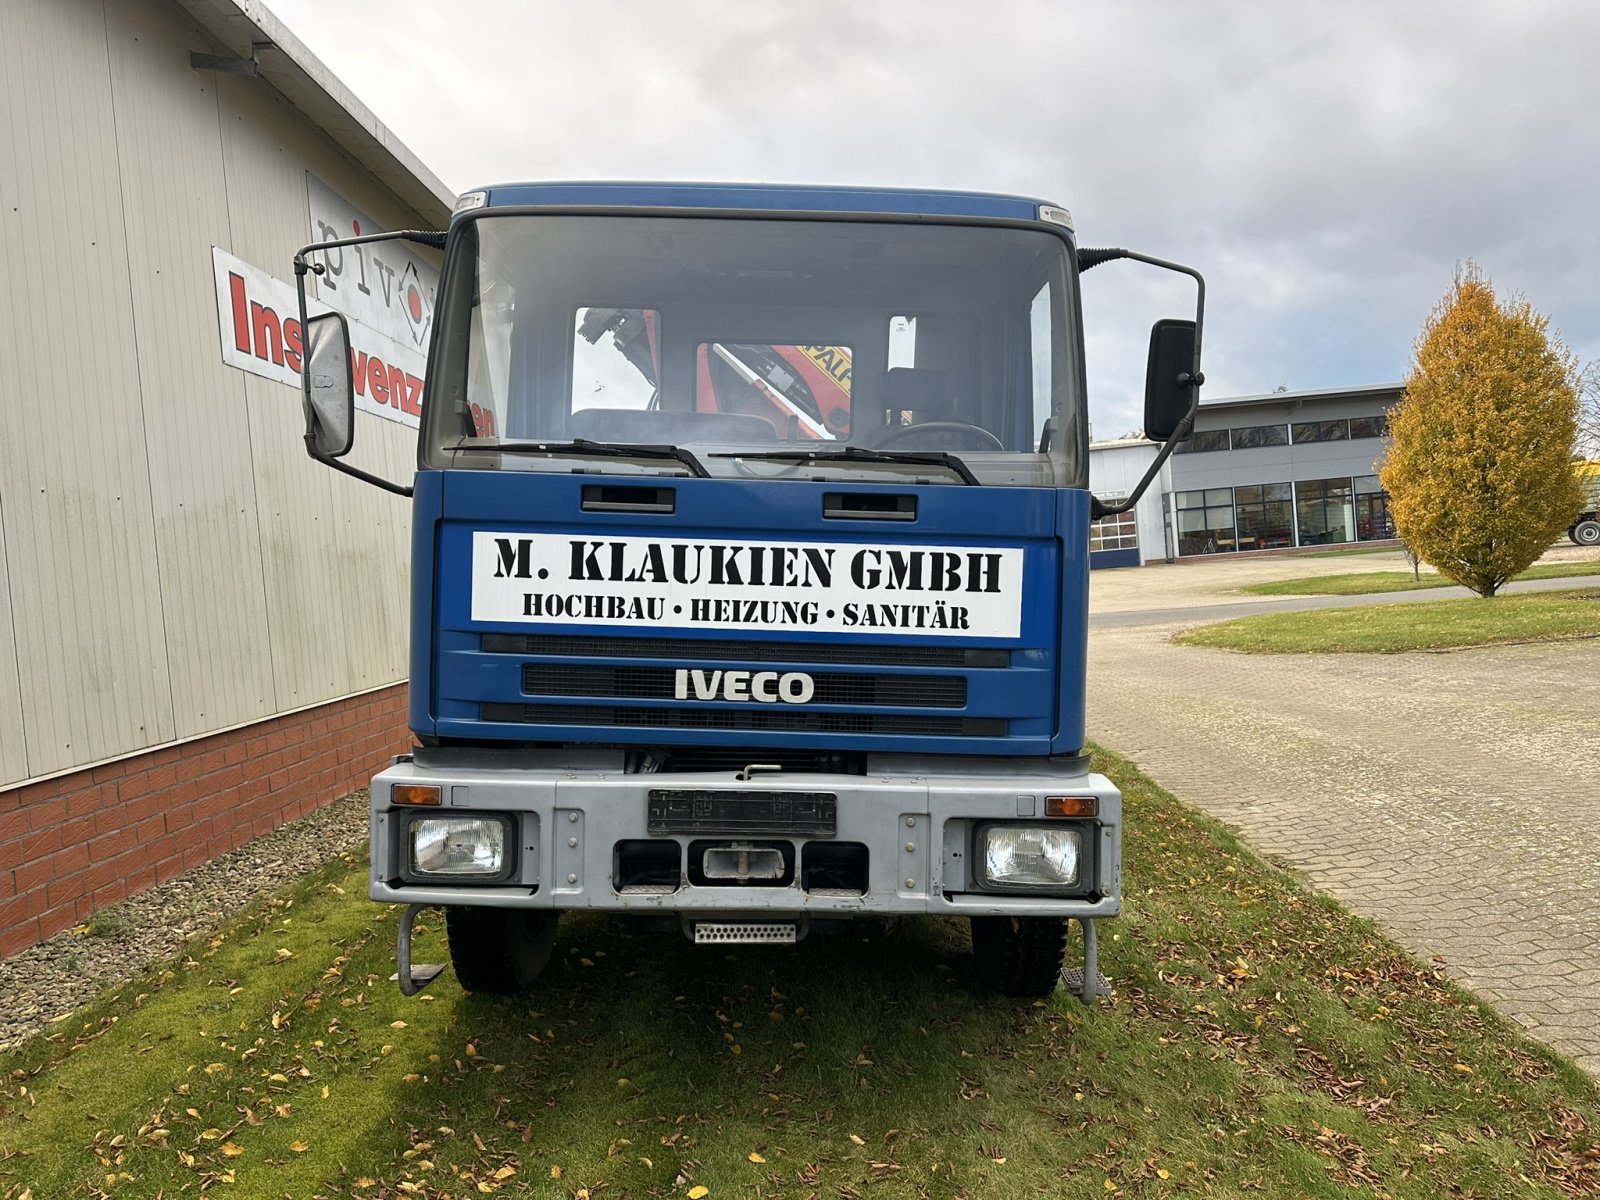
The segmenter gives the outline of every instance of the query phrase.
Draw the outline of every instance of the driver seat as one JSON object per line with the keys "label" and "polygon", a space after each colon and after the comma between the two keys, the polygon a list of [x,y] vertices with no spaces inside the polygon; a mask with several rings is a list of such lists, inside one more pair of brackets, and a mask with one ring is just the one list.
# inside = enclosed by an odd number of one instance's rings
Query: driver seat
{"label": "driver seat", "polygon": [[914,422],[957,420],[957,408],[953,381],[949,372],[939,368],[917,367],[893,367],[886,374],[884,407],[890,415],[889,423],[892,428],[899,425],[898,413],[911,411]]}

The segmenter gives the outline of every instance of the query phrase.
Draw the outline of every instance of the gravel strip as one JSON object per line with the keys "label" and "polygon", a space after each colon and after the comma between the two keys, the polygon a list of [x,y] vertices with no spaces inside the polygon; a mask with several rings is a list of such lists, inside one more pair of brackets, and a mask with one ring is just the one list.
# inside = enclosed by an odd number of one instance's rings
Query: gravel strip
{"label": "gravel strip", "polygon": [[368,837],[368,792],[363,788],[225,854],[94,915],[85,931],[67,930],[0,962],[0,1051],[11,1049],[60,1018],[86,1005],[105,990],[120,985],[171,958],[196,937],[215,930],[263,896],[316,869],[343,852],[364,848]]}

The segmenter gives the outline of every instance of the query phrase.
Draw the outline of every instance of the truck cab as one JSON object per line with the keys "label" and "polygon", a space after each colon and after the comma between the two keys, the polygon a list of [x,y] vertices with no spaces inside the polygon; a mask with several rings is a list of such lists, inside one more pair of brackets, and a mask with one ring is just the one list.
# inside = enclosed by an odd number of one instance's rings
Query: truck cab
{"label": "truck cab", "polygon": [[[582,909],[643,918],[702,943],[795,942],[860,916],[967,916],[979,971],[999,991],[1043,995],[1059,982],[1071,921],[1081,928],[1084,962],[1072,986],[1087,1001],[1099,992],[1093,922],[1120,909],[1121,797],[1084,753],[1089,520],[1105,509],[1089,494],[1079,250],[1065,209],[1020,197],[849,189],[538,183],[492,186],[461,198],[443,245],[444,259],[413,482],[413,529],[410,721],[417,747],[372,780],[370,897],[408,906],[400,947],[402,988],[414,989],[426,973],[409,962],[410,919],[424,906],[445,907],[453,967],[467,989],[509,993],[532,985],[550,955],[561,912]],[[332,314],[308,322],[307,441],[313,455],[342,469],[354,422],[342,395],[343,321]],[[1197,330],[1170,322],[1152,341],[1152,372],[1172,376],[1154,423],[1178,426],[1199,388]]]}

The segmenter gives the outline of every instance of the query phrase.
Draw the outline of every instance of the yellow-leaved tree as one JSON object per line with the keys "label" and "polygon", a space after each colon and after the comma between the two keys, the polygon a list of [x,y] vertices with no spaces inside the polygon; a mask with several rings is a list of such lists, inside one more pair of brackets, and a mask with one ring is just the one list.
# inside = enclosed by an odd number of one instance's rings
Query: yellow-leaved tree
{"label": "yellow-leaved tree", "polygon": [[1578,513],[1583,499],[1571,465],[1577,418],[1574,360],[1548,328],[1548,320],[1519,295],[1501,303],[1475,263],[1457,270],[1452,286],[1421,329],[1404,394],[1389,416],[1390,445],[1380,474],[1398,535],[1422,559],[1448,578],[1488,598],[1540,556]]}

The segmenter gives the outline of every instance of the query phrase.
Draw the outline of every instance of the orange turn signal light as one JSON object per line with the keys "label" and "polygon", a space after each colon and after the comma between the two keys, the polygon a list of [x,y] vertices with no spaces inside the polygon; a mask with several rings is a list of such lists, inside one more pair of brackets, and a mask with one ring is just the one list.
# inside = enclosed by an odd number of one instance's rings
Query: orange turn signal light
{"label": "orange turn signal light", "polygon": [[1045,798],[1045,815],[1051,817],[1081,817],[1092,818],[1097,815],[1097,797],[1067,797],[1055,796]]}
{"label": "orange turn signal light", "polygon": [[391,788],[391,802],[396,805],[429,806],[439,806],[442,802],[442,790],[439,785],[397,784]]}

